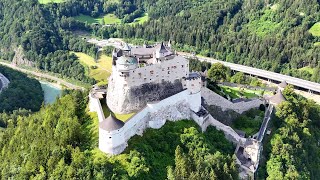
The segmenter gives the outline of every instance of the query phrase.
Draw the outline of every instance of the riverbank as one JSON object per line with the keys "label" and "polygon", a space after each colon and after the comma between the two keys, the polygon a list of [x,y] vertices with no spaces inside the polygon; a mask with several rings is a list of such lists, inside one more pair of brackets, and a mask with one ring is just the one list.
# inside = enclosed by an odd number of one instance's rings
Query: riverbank
{"label": "riverbank", "polygon": [[63,91],[62,87],[56,83],[52,83],[44,81],[39,81],[41,84],[42,89],[44,93],[44,101],[46,105],[54,103],[56,99],[62,95],[62,91]]}

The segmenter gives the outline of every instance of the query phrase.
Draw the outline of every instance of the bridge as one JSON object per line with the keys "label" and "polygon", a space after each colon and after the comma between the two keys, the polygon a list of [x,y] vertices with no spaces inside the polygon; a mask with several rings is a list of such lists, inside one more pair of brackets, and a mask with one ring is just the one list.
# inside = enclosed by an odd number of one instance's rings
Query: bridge
{"label": "bridge", "polygon": [[285,81],[289,84],[293,85],[296,87],[304,89],[310,91],[308,92],[313,92],[320,93],[320,84],[318,83],[313,82],[297,78],[282,74],[264,70],[247,66],[232,63],[218,60],[210,58],[201,57],[185,54],[182,55],[187,58],[192,58],[197,57],[199,61],[204,61],[212,63],[221,63],[235,71],[243,72],[243,73],[259,77],[266,79],[275,81],[280,82]]}

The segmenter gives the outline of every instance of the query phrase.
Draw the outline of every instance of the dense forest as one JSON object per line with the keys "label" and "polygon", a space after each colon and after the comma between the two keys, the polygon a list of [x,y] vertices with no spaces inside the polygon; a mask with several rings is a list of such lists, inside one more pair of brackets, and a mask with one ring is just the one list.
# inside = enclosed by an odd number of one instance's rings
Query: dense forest
{"label": "dense forest", "polygon": [[[4,111],[11,112],[20,108],[29,110],[34,111],[38,111],[40,108],[44,100],[44,95],[40,83],[36,79],[28,77],[28,76],[22,73],[0,65],[0,72],[10,80],[9,86],[0,93],[0,114]],[[1,119],[0,117],[0,121],[2,121]]]}
{"label": "dense forest", "polygon": [[[191,52],[196,52],[206,56],[211,56],[223,60],[243,64],[286,74],[318,82],[320,81],[320,66],[319,61],[320,47],[315,44],[320,42],[320,38],[311,34],[309,30],[315,23],[320,21],[319,13],[320,9],[319,2],[315,0],[306,3],[302,1],[292,0],[287,1],[281,0],[205,0],[197,1],[187,0],[183,1],[179,0],[121,0],[117,1],[99,0],[68,0],[63,3],[40,4],[37,0],[24,1],[20,0],[2,0],[0,4],[0,38],[1,42],[0,49],[0,58],[12,61],[19,64],[28,64],[43,70],[50,71],[69,77],[89,83],[94,83],[94,80],[85,76],[84,68],[72,57],[68,56],[69,51],[84,52],[94,57],[98,49],[93,45],[88,44],[82,39],[74,35],[79,31],[86,31],[97,37],[104,38],[114,37],[127,38],[140,38],[151,41],[172,40],[176,49]],[[115,14],[119,18],[126,22],[131,22],[145,12],[148,13],[149,19],[146,23],[133,25],[105,26],[83,23],[72,17],[82,14],[97,17],[109,13]],[[23,54],[20,53],[21,49],[22,46]],[[311,69],[300,69],[306,67]]]}
{"label": "dense forest", "polygon": [[223,133],[211,127],[204,134],[193,121],[188,120],[167,123],[164,127],[158,130],[149,129],[145,132],[143,137],[135,136],[129,142],[129,146],[123,154],[116,156],[108,156],[97,149],[98,138],[96,123],[97,117],[87,114],[87,93],[73,92],[57,100],[54,104],[42,108],[39,112],[24,117],[24,111],[15,112],[11,115],[2,114],[0,118],[5,118],[9,123],[0,140],[0,158],[2,162],[0,166],[0,179],[28,179],[32,178],[39,179],[166,179],[237,179],[237,169],[234,158],[232,156],[234,148],[232,144],[225,139]]}
{"label": "dense forest", "polygon": [[284,179],[319,179],[320,175],[319,173],[320,165],[320,148],[319,144],[320,140],[320,106],[311,101],[299,96],[293,92],[292,86],[289,86],[283,91],[287,101],[281,104],[277,109],[274,121],[275,127],[276,128],[270,142],[264,147],[264,152],[265,150],[267,155],[266,157],[267,161],[266,166],[262,165],[262,167],[258,174],[259,179],[265,179],[267,176],[269,180]]}

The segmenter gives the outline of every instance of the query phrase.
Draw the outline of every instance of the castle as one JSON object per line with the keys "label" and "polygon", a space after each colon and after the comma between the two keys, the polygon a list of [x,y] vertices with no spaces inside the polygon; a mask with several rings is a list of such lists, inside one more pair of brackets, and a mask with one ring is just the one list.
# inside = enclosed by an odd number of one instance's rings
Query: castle
{"label": "castle", "polygon": [[[140,47],[131,47],[125,43],[122,48],[114,49],[112,56],[112,73],[108,80],[108,89],[94,86],[89,95],[89,105],[90,111],[97,112],[99,121],[99,149],[107,154],[114,155],[122,153],[128,145],[128,140],[135,135],[142,135],[147,128],[159,129],[168,121],[177,121],[183,119],[192,119],[200,126],[203,132],[210,124],[217,129],[223,131],[227,139],[237,145],[235,152],[236,158],[236,163],[240,165],[239,170],[239,174],[242,179],[246,179],[254,176],[259,164],[260,154],[262,147],[261,142],[266,132],[268,123],[273,112],[273,107],[278,105],[285,100],[282,91],[287,84],[283,82],[279,84],[278,91],[275,95],[261,99],[255,99],[248,101],[233,103],[225,99],[203,86],[200,73],[194,72],[189,72],[189,61],[183,57],[171,51],[170,41],[167,45],[163,43],[153,46],[144,45]],[[217,120],[202,106],[202,102],[208,105],[212,104],[220,107],[224,110],[232,110],[240,114],[253,108],[257,108],[262,104],[269,104],[262,125],[258,133],[251,137],[246,138],[230,127]],[[119,120],[112,114],[128,114],[133,113],[135,114],[125,122]],[[102,107],[106,104],[111,111],[110,116],[106,118]]]}
{"label": "castle", "polygon": [[[204,117],[208,113],[201,107],[201,90],[202,84],[200,74],[195,72],[189,72],[189,61],[183,57],[177,55],[171,51],[170,41],[167,45],[163,43],[153,46],[149,46],[145,44],[141,47],[130,47],[127,43],[120,49],[115,49],[112,54],[112,73],[109,78],[107,90],[103,89],[95,88],[90,92],[90,110],[98,113],[99,123],[99,149],[108,154],[118,154],[124,151],[127,146],[127,141],[136,134],[141,135],[146,128],[153,128],[157,129],[163,126],[167,120],[174,121],[185,119],[194,119],[199,124],[203,123]],[[135,113],[136,114],[124,123],[112,115],[105,117],[102,108],[100,100],[106,95],[106,104],[112,113],[123,114]]]}

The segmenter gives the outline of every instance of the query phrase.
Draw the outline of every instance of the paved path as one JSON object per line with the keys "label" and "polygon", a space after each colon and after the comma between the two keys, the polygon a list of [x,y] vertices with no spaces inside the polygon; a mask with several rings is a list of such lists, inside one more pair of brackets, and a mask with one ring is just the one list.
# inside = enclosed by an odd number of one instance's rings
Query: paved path
{"label": "paved path", "polygon": [[274,108],[273,109],[273,105],[269,105],[266,111],[264,119],[262,124],[258,133],[257,140],[260,142],[262,142],[263,139],[267,128],[269,122],[271,118],[272,113]]}
{"label": "paved path", "polygon": [[37,72],[21,68],[9,63],[1,62],[0,63],[0,64],[5,66],[16,70],[21,72],[31,74],[35,76],[52,80],[58,82],[58,83],[63,85],[67,87],[68,88],[78,90],[85,90],[85,88],[77,85],[75,85],[57,77],[47,74],[41,72]]}

